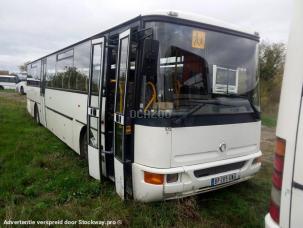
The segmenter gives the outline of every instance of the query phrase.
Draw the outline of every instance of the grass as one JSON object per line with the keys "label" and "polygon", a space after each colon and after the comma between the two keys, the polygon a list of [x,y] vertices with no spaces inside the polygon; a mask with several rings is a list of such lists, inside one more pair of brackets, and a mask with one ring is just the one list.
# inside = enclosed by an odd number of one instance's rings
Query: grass
{"label": "grass", "polygon": [[115,192],[114,183],[107,181],[101,183],[89,177],[86,161],[82,160],[70,149],[45,128],[36,125],[32,119],[27,113],[25,105],[25,98],[11,92],[0,92],[0,227],[2,226],[4,219],[19,220],[79,220],[122,220],[124,226],[141,227],[263,227],[265,214],[267,213],[271,184],[270,176],[272,171],[271,164],[265,163],[262,169],[254,179],[234,186],[213,192],[178,200],[145,204],[133,201],[122,202]]}
{"label": "grass", "polygon": [[7,89],[3,90],[5,89],[0,89],[0,92],[5,93],[14,93],[17,91],[13,89]]}
{"label": "grass", "polygon": [[266,114],[262,114],[261,116],[262,124],[268,127],[276,127],[277,121],[277,117],[273,115]]}

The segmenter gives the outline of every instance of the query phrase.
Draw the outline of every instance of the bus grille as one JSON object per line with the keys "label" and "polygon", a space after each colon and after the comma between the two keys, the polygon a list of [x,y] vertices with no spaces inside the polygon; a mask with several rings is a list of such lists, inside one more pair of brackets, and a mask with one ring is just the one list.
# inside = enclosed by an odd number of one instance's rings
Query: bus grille
{"label": "bus grille", "polygon": [[241,161],[236,163],[228,164],[220,166],[213,167],[199,170],[195,170],[194,173],[195,177],[199,178],[220,173],[227,172],[233,170],[240,169],[245,165],[246,161]]}

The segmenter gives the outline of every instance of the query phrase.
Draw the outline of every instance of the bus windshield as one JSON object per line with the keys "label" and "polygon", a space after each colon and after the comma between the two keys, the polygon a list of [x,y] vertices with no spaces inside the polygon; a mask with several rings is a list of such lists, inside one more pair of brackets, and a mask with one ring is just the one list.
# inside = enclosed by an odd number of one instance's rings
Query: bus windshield
{"label": "bus windshield", "polygon": [[178,115],[189,113],[193,115],[214,114],[251,113],[259,110],[258,63],[258,42],[247,38],[193,27],[163,22],[146,22],[146,28],[153,28],[153,39],[159,40],[159,47],[157,69],[157,73],[156,77],[150,77],[142,74],[142,86],[140,106],[141,111],[147,111],[156,112],[163,111]]}

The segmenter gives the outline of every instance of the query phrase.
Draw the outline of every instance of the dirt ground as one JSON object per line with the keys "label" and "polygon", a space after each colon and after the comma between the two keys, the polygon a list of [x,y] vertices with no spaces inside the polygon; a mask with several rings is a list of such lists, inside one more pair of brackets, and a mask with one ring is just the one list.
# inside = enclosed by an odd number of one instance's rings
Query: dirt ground
{"label": "dirt ground", "polygon": [[275,128],[271,128],[264,126],[262,126],[261,139],[261,149],[263,153],[262,162],[267,162],[272,163],[274,154],[275,144]]}

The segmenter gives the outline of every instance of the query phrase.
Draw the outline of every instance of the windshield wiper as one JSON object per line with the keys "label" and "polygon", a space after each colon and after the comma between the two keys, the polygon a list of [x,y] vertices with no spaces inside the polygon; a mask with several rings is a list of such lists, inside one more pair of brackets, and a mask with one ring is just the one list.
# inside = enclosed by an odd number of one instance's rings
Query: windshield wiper
{"label": "windshield wiper", "polygon": [[256,112],[257,116],[261,116],[259,115],[260,111],[258,110],[257,109],[253,103],[253,102],[249,97],[241,95],[233,94],[222,94],[222,97],[226,97],[237,98],[241,98],[247,100],[249,103],[255,114]]}
{"label": "windshield wiper", "polygon": [[234,107],[234,105],[225,104],[217,100],[212,101],[206,100],[201,102],[203,102],[203,103],[196,106],[190,110],[189,111],[178,118],[174,120],[175,125],[176,124],[178,124],[182,123],[183,120],[192,115],[203,107],[208,104],[214,105],[218,105]]}

